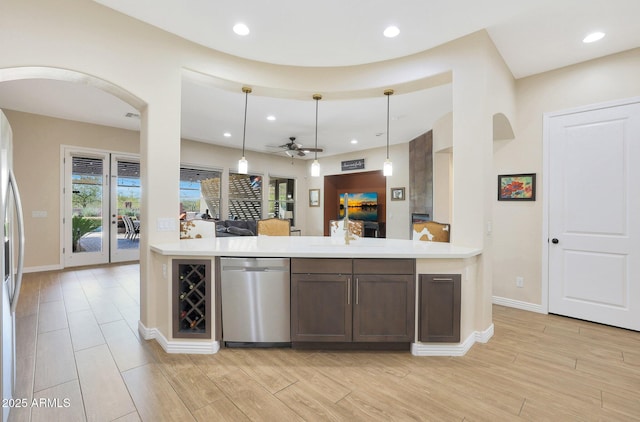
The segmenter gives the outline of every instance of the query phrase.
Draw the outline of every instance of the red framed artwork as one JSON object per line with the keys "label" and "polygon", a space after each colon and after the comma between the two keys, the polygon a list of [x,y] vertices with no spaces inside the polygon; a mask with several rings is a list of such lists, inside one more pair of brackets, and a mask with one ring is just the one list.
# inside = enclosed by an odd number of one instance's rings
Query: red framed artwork
{"label": "red framed artwork", "polygon": [[536,173],[531,174],[498,175],[498,201],[535,201],[536,189]]}

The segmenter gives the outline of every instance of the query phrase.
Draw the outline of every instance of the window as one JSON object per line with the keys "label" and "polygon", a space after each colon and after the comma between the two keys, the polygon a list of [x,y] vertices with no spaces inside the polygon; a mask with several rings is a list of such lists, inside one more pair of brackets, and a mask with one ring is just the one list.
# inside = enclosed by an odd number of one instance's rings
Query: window
{"label": "window", "polygon": [[261,219],[262,213],[262,176],[258,175],[250,175],[231,173],[229,175],[229,218],[243,220],[257,220]]}
{"label": "window", "polygon": [[117,162],[117,215],[127,215],[133,217],[139,218],[140,214],[140,199],[141,195],[140,174],[140,162],[131,162],[119,159]]}
{"label": "window", "polygon": [[212,218],[220,218],[221,206],[221,171],[182,167],[180,168],[180,202],[186,213],[193,213],[192,215],[204,214],[208,211]]}
{"label": "window", "polygon": [[285,219],[289,219],[291,223],[291,226],[294,226],[295,217],[294,208],[294,179],[278,178],[270,178],[269,185],[269,217]]}

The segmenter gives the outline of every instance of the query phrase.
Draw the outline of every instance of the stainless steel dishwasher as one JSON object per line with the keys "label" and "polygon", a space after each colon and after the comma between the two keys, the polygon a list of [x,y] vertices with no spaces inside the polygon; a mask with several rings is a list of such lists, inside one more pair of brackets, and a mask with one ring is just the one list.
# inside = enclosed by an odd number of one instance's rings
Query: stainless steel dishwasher
{"label": "stainless steel dishwasher", "polygon": [[290,345],[290,258],[228,258],[224,257],[220,259],[221,271],[222,337],[227,347],[240,347],[253,346],[257,347]]}

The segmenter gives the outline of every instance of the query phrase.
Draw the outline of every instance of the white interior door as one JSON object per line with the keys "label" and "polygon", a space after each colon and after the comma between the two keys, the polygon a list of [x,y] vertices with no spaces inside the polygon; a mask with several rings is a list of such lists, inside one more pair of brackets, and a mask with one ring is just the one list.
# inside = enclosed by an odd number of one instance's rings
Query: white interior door
{"label": "white interior door", "polygon": [[549,177],[549,312],[640,331],[640,102],[553,116],[548,121]]}
{"label": "white interior door", "polygon": [[110,242],[111,262],[119,262],[139,260],[139,233],[133,232],[126,226],[123,216],[129,217],[138,231],[142,229],[140,218],[140,202],[141,198],[140,173],[140,163],[137,157],[132,156],[111,154],[111,173],[110,194],[111,200],[110,209],[110,225],[111,229]]}

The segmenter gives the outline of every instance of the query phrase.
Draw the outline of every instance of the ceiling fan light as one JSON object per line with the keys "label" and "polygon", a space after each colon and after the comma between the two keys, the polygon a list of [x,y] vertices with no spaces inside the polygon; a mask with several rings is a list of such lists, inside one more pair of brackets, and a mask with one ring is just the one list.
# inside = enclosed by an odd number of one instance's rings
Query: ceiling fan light
{"label": "ceiling fan light", "polygon": [[383,166],[383,175],[386,176],[392,176],[393,174],[393,169],[392,162],[387,158],[384,163]]}
{"label": "ceiling fan light", "polygon": [[320,165],[318,161],[319,160],[314,160],[311,165],[311,176],[314,177],[319,177],[320,175]]}
{"label": "ceiling fan light", "polygon": [[247,174],[248,172],[248,163],[245,157],[243,156],[238,162],[238,173],[241,174]]}

